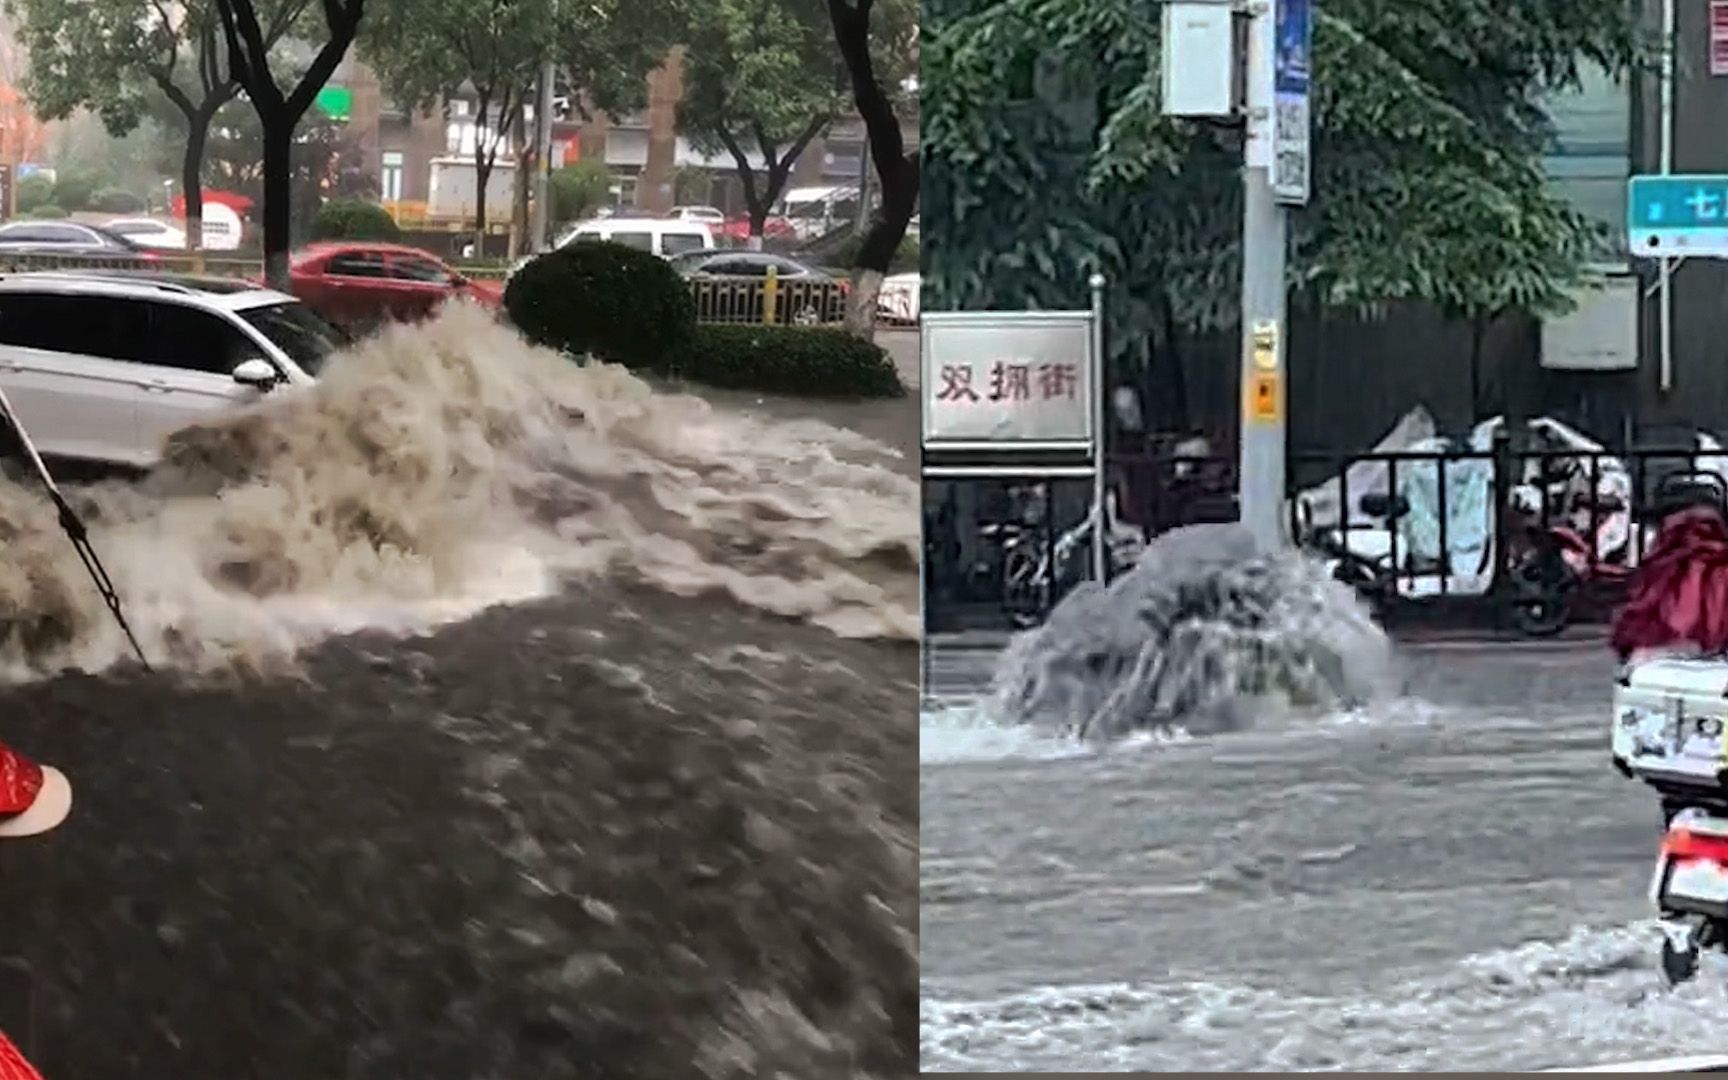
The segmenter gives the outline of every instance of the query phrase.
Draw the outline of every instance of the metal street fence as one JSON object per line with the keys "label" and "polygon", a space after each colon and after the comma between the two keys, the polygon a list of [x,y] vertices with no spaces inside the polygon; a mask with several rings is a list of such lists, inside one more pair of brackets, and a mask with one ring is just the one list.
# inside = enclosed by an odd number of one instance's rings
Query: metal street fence
{"label": "metal street fence", "polygon": [[[1292,454],[1292,472],[1306,484],[1288,492],[1289,534],[1298,545],[1327,560],[1389,619],[1425,613],[1509,625],[1527,634],[1555,633],[1568,622],[1607,615],[1622,601],[1629,576],[1648,552],[1662,506],[1677,480],[1728,489],[1728,452],[1651,447],[1628,450],[1516,449],[1502,436],[1488,449]],[[932,490],[926,497],[925,520],[928,615],[933,631],[1031,626],[1087,575],[1083,564],[1069,557],[1071,532],[1088,520],[1085,496],[1062,498],[1055,480],[1015,482],[1018,503],[1034,509],[1009,513],[1003,496],[976,495],[971,505],[952,493]],[[1106,472],[1114,503],[1105,528],[1116,552],[1125,533],[1146,542],[1176,527],[1237,520],[1235,459],[1155,450],[1108,456]],[[1131,550],[1117,556],[1117,573],[1134,554]]]}
{"label": "metal street fence", "polygon": [[782,279],[771,268],[765,277],[696,276],[688,279],[699,323],[734,324],[828,325],[844,322],[848,288],[845,283],[826,278],[813,280]]}
{"label": "metal street fence", "polygon": [[[687,279],[699,323],[732,324],[832,325],[844,322],[848,284],[831,279],[785,280],[770,271],[766,278],[694,277]],[[133,258],[104,256],[0,253],[0,273],[43,271],[100,270],[211,275],[262,281],[264,272],[262,259],[211,254],[148,254]],[[509,271],[504,266],[452,264],[453,269],[475,280],[502,281]]]}

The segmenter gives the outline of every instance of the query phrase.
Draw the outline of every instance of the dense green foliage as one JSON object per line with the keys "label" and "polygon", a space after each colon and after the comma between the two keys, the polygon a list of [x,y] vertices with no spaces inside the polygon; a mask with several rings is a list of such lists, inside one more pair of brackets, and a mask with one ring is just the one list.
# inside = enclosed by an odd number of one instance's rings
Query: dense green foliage
{"label": "dense green foliage", "polygon": [[54,182],[47,176],[37,173],[23,178],[17,182],[15,196],[16,209],[21,213],[26,213],[52,200],[54,191]]}
{"label": "dense green foliage", "polygon": [[318,210],[313,231],[317,239],[394,240],[400,236],[400,230],[391,215],[381,206],[361,200],[337,199],[325,203]]}
{"label": "dense green foliage", "polygon": [[583,220],[600,207],[607,204],[610,198],[611,173],[603,161],[589,159],[567,165],[552,172],[550,178],[552,201],[551,220],[559,225]]}
{"label": "dense green foliage", "polygon": [[95,194],[100,186],[100,179],[93,174],[73,171],[64,171],[58,175],[53,188],[53,201],[66,209],[76,211],[91,209]]}
{"label": "dense green foliage", "polygon": [[[842,267],[854,267],[864,235],[853,231],[825,244],[812,245],[801,252],[801,257],[827,266]],[[907,234],[903,236],[890,261],[887,272],[891,274],[916,271],[920,268],[921,251],[920,236]]]}
{"label": "dense green foliage", "polygon": [[146,211],[146,201],[138,194],[121,188],[107,187],[96,191],[90,201],[90,208],[102,212],[118,214],[134,214]]}
{"label": "dense green foliage", "polygon": [[797,159],[846,104],[844,69],[822,0],[711,0],[690,7],[683,95],[678,104],[678,128],[704,153],[726,157],[741,179],[754,235],[760,235],[762,222],[785,188]]}
{"label": "dense green foliage", "polygon": [[[925,6],[923,133],[931,243],[924,251],[926,303],[933,309],[1083,306],[1088,273],[1102,269],[1113,282],[1114,353],[1133,353],[1153,334],[1206,332],[1235,324],[1238,284],[1240,135],[1215,126],[1168,120],[1159,110],[1159,25],[1139,0],[930,0]],[[1322,304],[1366,306],[1394,298],[1422,298],[1457,314],[1477,316],[1510,309],[1546,312],[1564,308],[1601,238],[1593,223],[1552,195],[1540,160],[1552,134],[1542,95],[1574,84],[1586,63],[1623,76],[1641,57],[1636,6],[1622,0],[1326,0],[1316,14],[1314,202],[1291,218],[1291,284]]]}
{"label": "dense green foliage", "polygon": [[45,202],[34,206],[29,211],[25,212],[25,216],[38,219],[62,219],[68,217],[68,211],[59,205],[49,202]]}
{"label": "dense green foliage", "polygon": [[530,340],[576,354],[585,354],[649,370],[673,370],[688,352],[695,326],[694,306],[687,285],[666,261],[654,255],[618,244],[581,241],[533,259],[510,279],[503,296],[511,320]]}
{"label": "dense green foliage", "polygon": [[672,373],[710,386],[814,397],[843,398],[901,397],[906,392],[892,360],[881,347],[838,329],[819,327],[737,325],[704,325],[697,327],[694,344],[687,357],[674,368]]}

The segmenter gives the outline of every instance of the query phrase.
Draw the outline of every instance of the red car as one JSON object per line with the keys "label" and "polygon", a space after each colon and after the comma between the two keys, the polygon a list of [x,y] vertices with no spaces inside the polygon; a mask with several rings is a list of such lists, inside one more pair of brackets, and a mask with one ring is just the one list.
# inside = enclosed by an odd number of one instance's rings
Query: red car
{"label": "red car", "polygon": [[[742,245],[750,239],[750,223],[748,215],[731,218],[722,225],[713,227],[716,236],[730,239]],[[791,222],[783,217],[770,216],[764,220],[763,231],[763,238],[790,238],[796,234]]]}
{"label": "red car", "polygon": [[365,327],[388,321],[411,321],[429,317],[452,298],[465,297],[495,311],[501,304],[501,283],[473,281],[423,250],[385,242],[318,242],[296,253],[291,262],[291,293],[329,321],[348,327]]}

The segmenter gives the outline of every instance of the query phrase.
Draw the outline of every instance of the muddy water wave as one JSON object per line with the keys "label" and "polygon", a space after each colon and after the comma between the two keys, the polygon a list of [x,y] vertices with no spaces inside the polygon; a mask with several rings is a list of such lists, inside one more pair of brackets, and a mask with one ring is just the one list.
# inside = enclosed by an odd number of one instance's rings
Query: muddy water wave
{"label": "muddy water wave", "polygon": [[[161,467],[140,485],[96,485],[73,494],[152,662],[196,669],[277,666],[316,637],[368,627],[406,629],[462,617],[488,605],[547,595],[571,577],[623,574],[681,596],[720,595],[776,615],[812,622],[846,637],[909,639],[916,636],[916,485],[881,464],[888,450],[852,434],[815,424],[772,426],[715,410],[693,397],[658,392],[619,367],[578,365],[521,339],[474,309],[458,306],[427,325],[390,330],[331,360],[318,387],[285,393],[174,436]],[[124,658],[127,649],[46,504],[33,489],[0,481],[0,678],[15,682],[70,667],[99,671]]]}
{"label": "muddy water wave", "polygon": [[1001,656],[993,683],[990,712],[1008,725],[1027,725],[1096,741],[1179,729],[1196,734],[1240,729],[1268,705],[1326,709],[1344,708],[1386,694],[1394,685],[1395,665],[1390,642],[1349,588],[1335,581],[1319,561],[1298,553],[1261,550],[1252,535],[1236,525],[1199,525],[1171,531],[1150,544],[1133,570],[1103,588],[1088,582],[1067,595],[1041,627],[1017,638]]}

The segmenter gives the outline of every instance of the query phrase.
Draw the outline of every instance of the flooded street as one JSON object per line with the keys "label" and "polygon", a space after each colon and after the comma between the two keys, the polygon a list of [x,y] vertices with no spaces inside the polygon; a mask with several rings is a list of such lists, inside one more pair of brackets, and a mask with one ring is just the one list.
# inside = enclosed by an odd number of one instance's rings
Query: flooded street
{"label": "flooded street", "polygon": [[[922,718],[922,1062],[925,1070],[1534,1069],[1703,1052],[1728,1000],[1728,974],[1719,966],[1679,992],[1662,988],[1646,892],[1660,821],[1654,796],[1608,767],[1606,713],[1612,664],[1601,645],[1402,648],[1404,691],[1389,701],[1346,713],[1258,718],[1247,730],[1204,736],[1140,736],[1098,751],[1028,729],[1004,730],[957,702]],[[994,657],[985,653],[943,664],[938,680],[951,695],[982,689]]]}
{"label": "flooded street", "polygon": [[72,776],[77,798],[71,819],[51,836],[0,850],[0,1023],[48,1075],[82,1077],[649,1077],[790,1075],[890,1076],[910,1069],[916,1010],[914,737],[915,486],[887,449],[816,423],[770,428],[607,372],[522,353],[508,332],[459,317],[381,344],[316,391],[188,436],[171,468],[145,488],[83,491],[78,497],[156,672],[131,664],[65,543],[26,490],[0,490],[13,577],[1,577],[0,735]]}

